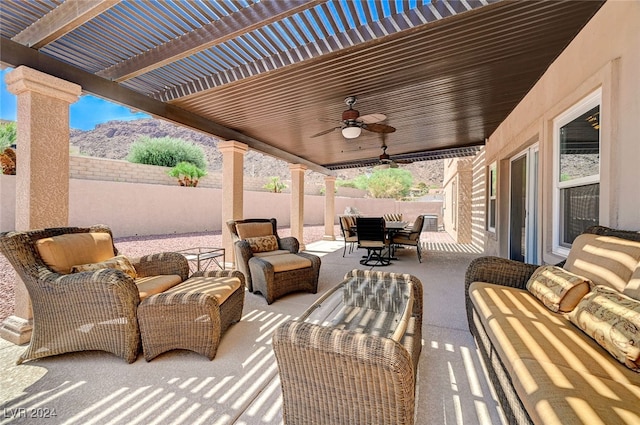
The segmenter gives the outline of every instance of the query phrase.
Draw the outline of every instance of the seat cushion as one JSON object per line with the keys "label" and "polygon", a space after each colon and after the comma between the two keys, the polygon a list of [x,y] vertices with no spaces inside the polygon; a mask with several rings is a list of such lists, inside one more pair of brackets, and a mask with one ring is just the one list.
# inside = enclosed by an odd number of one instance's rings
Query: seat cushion
{"label": "seat cushion", "polygon": [[290,254],[274,255],[263,257],[260,259],[268,262],[272,265],[275,273],[311,267],[312,263],[309,259],[298,255],[289,253]]}
{"label": "seat cushion", "polygon": [[232,276],[214,277],[199,276],[189,278],[182,283],[169,289],[166,293],[170,294],[177,293],[204,293],[213,296],[217,299],[218,305],[222,305],[241,285],[240,279]]}
{"label": "seat cushion", "polygon": [[575,240],[563,268],[573,273],[588,278],[596,285],[608,286],[622,292],[629,281],[640,259],[640,242],[632,241],[620,238],[590,234],[581,234]]}
{"label": "seat cushion", "polygon": [[35,244],[39,254],[46,265],[57,273],[66,274],[70,274],[72,266],[85,264],[102,262],[115,256],[111,236],[107,233],[96,232],[94,233],[82,233],[66,234],[37,240]]}
{"label": "seat cushion", "polygon": [[515,390],[535,424],[557,424],[578,423],[582,424],[637,423],[640,416],[640,374],[632,371],[620,363],[591,338],[576,327],[562,314],[551,312],[528,291],[475,281],[468,290],[476,312],[480,318],[494,349],[511,377]]}
{"label": "seat cushion", "polygon": [[141,300],[146,298],[151,295],[157,294],[165,291],[181,283],[183,279],[178,275],[158,275],[156,276],[150,276],[136,279],[135,282],[137,286]]}
{"label": "seat cushion", "polygon": [[257,252],[253,253],[254,258],[255,257],[260,257],[260,258],[273,255],[290,254],[292,253],[288,250],[284,250],[278,249],[278,250],[262,252]]}

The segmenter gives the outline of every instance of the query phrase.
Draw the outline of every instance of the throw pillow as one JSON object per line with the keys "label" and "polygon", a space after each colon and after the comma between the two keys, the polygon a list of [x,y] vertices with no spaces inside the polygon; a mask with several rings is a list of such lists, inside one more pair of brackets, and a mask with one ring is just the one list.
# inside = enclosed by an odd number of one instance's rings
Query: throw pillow
{"label": "throw pillow", "polygon": [[615,358],[629,368],[640,373],[640,301],[628,297],[612,288],[601,286],[596,286],[593,291],[583,298],[573,311],[567,315],[569,320],[576,325],[610,353]]}
{"label": "throw pillow", "polygon": [[98,263],[91,263],[72,266],[71,273],[74,273],[86,271],[94,271],[109,268],[121,270],[134,279],[137,279],[137,273],[134,267],[128,258],[122,255],[119,255]]}
{"label": "throw pillow", "polygon": [[526,285],[527,290],[537,298],[548,308],[554,312],[568,312],[574,309],[580,300],[589,292],[591,285],[590,280],[569,272],[559,267],[550,265],[538,267],[530,278]]}
{"label": "throw pillow", "polygon": [[268,235],[270,236],[265,236],[249,238],[244,239],[249,243],[251,250],[255,253],[260,252],[264,252],[278,250],[278,243],[277,239],[275,235]]}

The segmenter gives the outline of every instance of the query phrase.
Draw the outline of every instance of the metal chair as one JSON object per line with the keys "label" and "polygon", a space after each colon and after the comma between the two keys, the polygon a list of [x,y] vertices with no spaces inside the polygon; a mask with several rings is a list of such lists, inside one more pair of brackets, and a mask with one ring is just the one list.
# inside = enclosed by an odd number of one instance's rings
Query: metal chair
{"label": "metal chair", "polygon": [[343,215],[339,217],[341,231],[344,241],[343,256],[344,258],[346,251],[348,245],[349,249],[349,253],[353,252],[354,245],[358,242],[357,235],[352,229],[355,223],[355,216],[345,216]]}
{"label": "metal chair", "polygon": [[[362,248],[367,249],[367,257],[361,260],[360,264],[373,267],[378,266],[386,266],[391,263],[390,258],[389,242],[387,235],[384,218],[380,217],[358,217],[356,221],[358,244],[358,248]],[[384,254],[385,248],[387,252],[386,258]]]}
{"label": "metal chair", "polygon": [[422,250],[421,251],[420,234],[421,234],[424,222],[424,215],[419,215],[416,219],[411,229],[407,230],[400,231],[394,234],[392,238],[391,243],[395,245],[402,245],[415,246],[417,251],[418,260],[421,262]]}

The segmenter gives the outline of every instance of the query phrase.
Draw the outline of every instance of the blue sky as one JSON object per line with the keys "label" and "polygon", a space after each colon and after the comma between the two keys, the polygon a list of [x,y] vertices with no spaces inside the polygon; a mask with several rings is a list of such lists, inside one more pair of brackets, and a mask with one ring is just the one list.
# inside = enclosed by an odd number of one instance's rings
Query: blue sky
{"label": "blue sky", "polygon": [[[91,130],[98,124],[114,120],[118,120],[127,121],[151,117],[143,113],[132,113],[129,108],[102,99],[91,95],[83,95],[78,101],[70,106],[70,127],[74,129],[85,130]],[[7,91],[5,80],[5,75],[12,70],[8,68],[0,72],[0,119],[15,121],[17,112],[16,100],[16,96]]]}

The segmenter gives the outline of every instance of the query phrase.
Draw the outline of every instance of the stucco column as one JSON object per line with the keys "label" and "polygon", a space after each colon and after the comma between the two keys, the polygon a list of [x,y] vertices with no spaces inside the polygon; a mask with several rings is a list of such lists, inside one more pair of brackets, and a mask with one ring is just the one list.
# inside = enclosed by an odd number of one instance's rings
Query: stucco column
{"label": "stucco column", "polygon": [[[69,105],[77,101],[81,93],[80,86],[32,69],[24,66],[20,66],[5,76],[8,91],[17,95],[16,204],[15,230],[24,230],[49,227],[68,226],[69,211]],[[30,341],[32,325],[32,314],[30,300],[24,284],[19,277],[16,277],[14,314],[4,321],[0,330],[0,336],[18,345]]]}
{"label": "stucco column", "polygon": [[289,164],[289,168],[291,173],[291,194],[290,223],[291,235],[297,238],[300,244],[300,250],[306,249],[305,248],[303,236],[304,214],[304,175],[307,168],[306,166],[299,164]]}
{"label": "stucco column", "polygon": [[325,205],[324,216],[325,230],[323,240],[335,240],[334,222],[335,218],[335,186],[336,176],[325,176],[324,180],[325,182]]}
{"label": "stucco column", "polygon": [[226,262],[235,263],[232,238],[226,224],[227,220],[237,220],[243,218],[243,176],[244,156],[248,150],[248,145],[235,141],[224,141],[218,143],[218,148],[223,157],[222,188],[222,243],[225,251]]}

